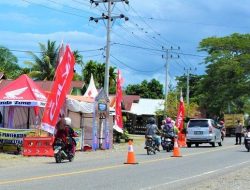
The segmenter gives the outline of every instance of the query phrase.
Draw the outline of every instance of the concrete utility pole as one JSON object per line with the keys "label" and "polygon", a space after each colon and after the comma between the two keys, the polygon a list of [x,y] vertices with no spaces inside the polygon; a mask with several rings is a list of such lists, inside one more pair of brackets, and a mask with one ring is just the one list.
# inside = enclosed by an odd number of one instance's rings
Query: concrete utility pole
{"label": "concrete utility pole", "polygon": [[127,4],[129,4],[129,1],[127,0],[101,0],[97,1],[93,0],[89,0],[91,4],[95,4],[97,6],[101,3],[108,3],[108,7],[107,14],[106,16],[103,12],[102,15],[102,17],[96,17],[98,18],[90,17],[90,21],[95,21],[97,24],[99,20],[107,20],[106,30],[107,30],[106,50],[106,57],[105,70],[104,89],[107,95],[109,95],[109,71],[110,53],[110,42],[111,26],[111,22],[118,18],[124,18],[126,22],[128,19],[128,17],[127,17],[122,14],[121,14],[117,16],[111,16],[112,6],[114,3],[119,2],[123,2]]}
{"label": "concrete utility pole", "polygon": [[[184,69],[187,73],[187,90],[186,95],[187,109],[188,107],[187,111],[187,115],[188,117],[189,107],[189,101],[190,87],[189,80],[190,82],[190,72],[193,70],[191,68],[187,69],[185,67]],[[195,69],[196,71],[196,68]]]}
{"label": "concrete utility pole", "polygon": [[[180,47],[177,48],[179,49],[175,49],[172,47],[169,49],[167,49],[162,46],[162,50],[165,51],[165,55],[166,56],[162,55],[162,58],[165,58],[166,63],[165,64],[165,69],[166,67],[165,73],[166,77],[165,75],[165,98],[164,111],[166,116],[167,108],[167,101],[169,88],[168,84],[169,82],[168,78],[169,72],[169,59],[173,59],[174,58],[172,54],[171,53],[170,55],[171,51],[178,50],[180,50]],[[179,58],[179,56],[178,54],[176,58]]]}

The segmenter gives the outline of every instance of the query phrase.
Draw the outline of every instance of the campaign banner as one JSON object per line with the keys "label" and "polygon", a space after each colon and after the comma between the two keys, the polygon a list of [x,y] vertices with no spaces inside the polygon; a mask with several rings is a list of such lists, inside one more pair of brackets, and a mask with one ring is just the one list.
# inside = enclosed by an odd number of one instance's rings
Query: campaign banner
{"label": "campaign banner", "polygon": [[35,129],[12,129],[4,128],[0,128],[0,144],[17,144],[22,145],[23,143],[23,138],[27,136],[30,136],[31,134],[35,134]]}
{"label": "campaign banner", "polygon": [[81,132],[82,134],[81,128],[73,128],[74,132],[76,132],[78,136],[79,137],[74,137],[74,138],[76,142],[76,150],[81,150],[82,144],[83,143],[82,140],[82,136]]}
{"label": "campaign banner", "polygon": [[53,84],[52,89],[45,108],[44,113],[42,120],[42,123],[41,128],[46,131],[52,134],[54,134],[55,126],[58,120],[60,110],[65,101],[66,97],[66,93],[68,92],[73,76],[74,72],[74,67],[75,61],[74,56],[70,49],[68,45],[67,44],[66,49],[63,58],[61,62],[58,66],[56,72],[55,80]]}

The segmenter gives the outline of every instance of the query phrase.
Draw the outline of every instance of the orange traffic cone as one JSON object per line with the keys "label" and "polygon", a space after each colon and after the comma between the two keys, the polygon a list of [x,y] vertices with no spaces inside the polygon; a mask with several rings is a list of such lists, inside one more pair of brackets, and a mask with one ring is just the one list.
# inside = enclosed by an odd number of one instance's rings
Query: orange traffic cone
{"label": "orange traffic cone", "polygon": [[182,157],[180,153],[180,151],[178,145],[177,138],[175,138],[174,142],[174,146],[173,155],[170,157]]}
{"label": "orange traffic cone", "polygon": [[178,133],[178,143],[180,148],[183,147],[187,147],[186,142],[186,135],[182,133]]}
{"label": "orange traffic cone", "polygon": [[127,162],[123,163],[126,164],[139,164],[135,161],[135,157],[133,147],[133,140],[131,139],[129,139],[128,144],[128,149]]}

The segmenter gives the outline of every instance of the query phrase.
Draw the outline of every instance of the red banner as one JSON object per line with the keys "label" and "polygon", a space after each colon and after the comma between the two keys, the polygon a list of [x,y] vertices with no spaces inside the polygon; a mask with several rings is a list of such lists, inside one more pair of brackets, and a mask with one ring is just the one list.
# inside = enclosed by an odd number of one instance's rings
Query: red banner
{"label": "red banner", "polygon": [[75,60],[73,54],[70,50],[69,46],[67,44],[66,49],[63,58],[61,62],[58,66],[56,72],[55,80],[53,84],[52,89],[47,102],[42,120],[42,129],[54,135],[54,131],[56,123],[58,119],[60,110],[65,101],[66,95],[70,87],[74,72],[73,73],[74,69]]}
{"label": "red banner", "polygon": [[119,127],[122,132],[123,126],[122,113],[121,109],[122,95],[122,89],[121,87],[122,79],[120,71],[118,70],[117,82],[116,87],[116,99],[115,114],[116,112],[115,119],[115,125]]}
{"label": "red banner", "polygon": [[181,92],[180,103],[178,111],[178,114],[176,120],[176,126],[181,132],[183,129],[184,120],[183,122],[184,119],[184,112],[185,112],[183,99],[182,94]]}

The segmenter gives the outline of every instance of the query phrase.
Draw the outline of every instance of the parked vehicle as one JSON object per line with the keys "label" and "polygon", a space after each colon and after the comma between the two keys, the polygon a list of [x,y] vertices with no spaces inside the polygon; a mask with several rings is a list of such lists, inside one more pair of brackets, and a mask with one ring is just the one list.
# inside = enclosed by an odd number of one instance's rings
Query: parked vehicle
{"label": "parked vehicle", "polygon": [[190,148],[193,143],[197,147],[200,145],[198,144],[206,143],[210,143],[214,148],[217,142],[219,146],[222,146],[221,129],[220,127],[215,124],[214,120],[210,119],[190,119],[190,120],[187,125],[187,137],[186,135],[187,141],[187,146]]}
{"label": "parked vehicle", "polygon": [[250,132],[246,132],[244,137],[244,141],[245,147],[248,151],[249,153],[250,151]]}
{"label": "parked vehicle", "polygon": [[235,128],[237,124],[238,119],[242,124],[243,126],[244,124],[244,114],[224,114],[224,118],[226,131],[226,136],[236,135],[235,134]]}
{"label": "parked vehicle", "polygon": [[161,143],[163,150],[166,150],[168,152],[172,151],[174,147],[174,140],[175,136],[174,133],[162,133],[162,139]]}
{"label": "parked vehicle", "polygon": [[64,160],[69,160],[69,162],[73,161],[75,152],[71,152],[71,147],[69,147],[73,144],[71,143],[74,143],[72,139],[73,138],[67,138],[67,144],[66,144],[61,140],[63,139],[56,139],[55,143],[54,144],[54,155],[56,163],[60,163]]}
{"label": "parked vehicle", "polygon": [[154,154],[156,154],[156,152],[158,149],[158,148],[155,141],[154,141],[152,136],[148,135],[146,137],[146,141],[145,145],[146,143],[145,149],[147,150],[147,154],[149,155]]}

